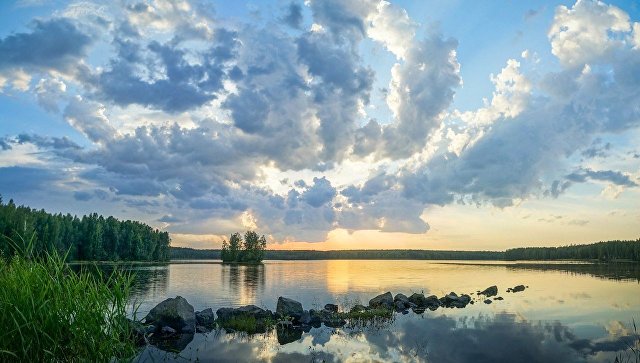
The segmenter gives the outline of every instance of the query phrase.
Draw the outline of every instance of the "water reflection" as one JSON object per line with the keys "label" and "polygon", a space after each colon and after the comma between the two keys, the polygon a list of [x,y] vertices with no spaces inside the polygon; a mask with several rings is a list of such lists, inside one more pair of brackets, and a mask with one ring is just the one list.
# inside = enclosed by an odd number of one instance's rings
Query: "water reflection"
{"label": "water reflection", "polygon": [[548,271],[560,271],[569,274],[582,274],[600,278],[624,281],[633,281],[640,282],[640,264],[636,263],[568,263],[562,264],[556,263],[552,264],[544,263],[519,263],[506,266],[510,269],[521,270]]}
{"label": "water reflection", "polygon": [[251,304],[256,301],[258,297],[264,291],[265,279],[265,265],[232,265],[222,264],[220,277],[222,286],[228,285],[232,293],[236,296],[245,304]]}
{"label": "water reflection", "polygon": [[243,334],[226,334],[221,330],[206,334],[196,334],[192,342],[178,354],[168,353],[156,347],[148,347],[138,356],[137,361],[165,360],[170,361],[196,360],[203,362],[262,361],[271,362],[306,361],[341,362],[346,361],[441,362],[564,362],[612,362],[617,354],[638,343],[638,337],[626,330],[627,334],[607,332],[599,336],[580,338],[571,328],[558,322],[530,322],[515,314],[503,312],[497,314],[457,317],[442,315],[413,315],[399,316],[387,327],[333,329],[324,327],[311,329],[308,333],[297,331],[290,333],[277,331],[265,334],[250,336]]}

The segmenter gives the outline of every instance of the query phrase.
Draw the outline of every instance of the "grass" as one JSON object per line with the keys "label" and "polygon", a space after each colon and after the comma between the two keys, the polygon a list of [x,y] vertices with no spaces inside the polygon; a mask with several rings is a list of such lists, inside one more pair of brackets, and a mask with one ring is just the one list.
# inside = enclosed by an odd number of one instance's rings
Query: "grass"
{"label": "grass", "polygon": [[249,334],[262,333],[272,329],[275,325],[275,321],[271,319],[257,319],[253,316],[249,315],[239,315],[223,320],[218,320],[218,325],[219,325],[227,330],[231,330],[241,332],[245,332]]}
{"label": "grass", "polygon": [[126,312],[132,278],[116,272],[108,276],[96,274],[74,272],[65,264],[64,257],[57,254],[48,254],[34,258],[32,246],[33,237],[31,241],[19,243],[9,240],[17,255],[9,258],[0,256],[0,328],[0,361],[110,361],[120,358],[132,357],[135,353],[135,345]]}

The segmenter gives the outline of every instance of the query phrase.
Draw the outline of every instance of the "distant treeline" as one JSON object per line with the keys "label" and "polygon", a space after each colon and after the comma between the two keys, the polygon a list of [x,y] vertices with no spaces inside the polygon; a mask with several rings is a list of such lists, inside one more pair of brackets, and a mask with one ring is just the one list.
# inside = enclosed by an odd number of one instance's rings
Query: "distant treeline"
{"label": "distant treeline", "polygon": [[67,214],[51,214],[41,210],[37,210],[24,206],[16,206],[12,199],[5,205],[0,195],[0,252],[6,255],[13,253],[12,243],[22,244],[22,239],[29,241],[33,235],[33,248],[36,254],[41,254],[47,251],[57,251],[62,254],[68,253],[68,260],[107,260],[114,261],[118,260],[155,261],[168,260],[170,239],[168,232],[161,232],[145,224],[131,220],[121,221],[113,217],[105,218],[94,213],[80,218]]}
{"label": "distant treeline", "polygon": [[[408,260],[412,259],[419,260],[498,260],[503,259],[504,252],[478,251],[440,251],[418,250],[342,250],[326,251],[304,250],[265,250],[264,259],[271,260],[320,260],[343,259],[363,259]],[[170,259],[221,259],[221,250],[213,249],[197,249],[177,247],[171,247]]]}
{"label": "distant treeline", "polygon": [[505,252],[505,260],[512,260],[600,260],[604,261],[615,260],[627,260],[640,261],[640,239],[633,241],[620,241],[620,240],[601,242],[583,245],[574,245],[558,247],[530,247],[510,249]]}
{"label": "distant treeline", "polygon": [[[559,247],[533,247],[509,249],[504,252],[500,251],[444,251],[422,250],[341,250],[325,251],[303,250],[266,250],[264,258],[268,260],[319,260],[342,259],[426,260],[599,260],[603,261],[616,260],[627,260],[640,261],[640,239],[633,241],[617,241],[601,242],[583,245],[575,245]],[[197,249],[177,247],[171,247],[170,259],[221,259],[221,251],[216,249]]]}

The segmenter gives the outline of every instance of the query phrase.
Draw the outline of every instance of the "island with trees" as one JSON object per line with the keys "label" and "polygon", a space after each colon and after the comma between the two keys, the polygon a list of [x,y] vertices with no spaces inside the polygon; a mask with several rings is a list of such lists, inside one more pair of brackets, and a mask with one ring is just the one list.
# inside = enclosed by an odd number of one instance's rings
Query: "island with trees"
{"label": "island with trees", "polygon": [[264,235],[260,236],[254,231],[246,231],[243,239],[243,236],[237,232],[230,235],[229,241],[223,241],[222,248],[220,252],[220,257],[224,263],[241,264],[260,264],[264,258],[266,247],[266,239]]}

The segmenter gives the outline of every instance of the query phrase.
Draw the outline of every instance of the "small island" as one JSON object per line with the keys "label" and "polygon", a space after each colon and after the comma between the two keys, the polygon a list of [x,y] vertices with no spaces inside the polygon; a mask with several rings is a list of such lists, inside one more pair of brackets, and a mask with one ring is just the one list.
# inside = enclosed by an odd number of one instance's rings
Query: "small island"
{"label": "small island", "polygon": [[260,236],[254,231],[246,231],[244,237],[238,232],[231,234],[228,243],[225,239],[222,244],[221,257],[223,263],[234,264],[260,264],[264,258],[266,246],[266,239],[264,235]]}

